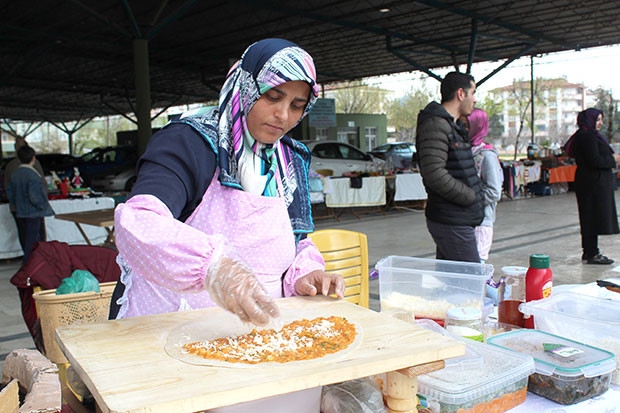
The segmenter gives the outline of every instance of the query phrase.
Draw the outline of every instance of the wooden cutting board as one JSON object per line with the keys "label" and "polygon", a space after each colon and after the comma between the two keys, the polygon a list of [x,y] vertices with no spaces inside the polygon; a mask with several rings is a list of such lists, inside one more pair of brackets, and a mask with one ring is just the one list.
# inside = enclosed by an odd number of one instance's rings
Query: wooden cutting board
{"label": "wooden cutting board", "polygon": [[212,308],[110,321],[94,324],[75,325],[59,327],[56,333],[59,345],[89,389],[104,412],[192,412],[219,407],[363,377],[462,355],[466,352],[464,344],[414,325],[345,301],[321,297],[294,297],[277,300],[281,309],[298,311],[301,319],[305,313],[342,315],[361,328],[363,337],[359,346],[337,362],[325,363],[314,361],[248,369],[233,369],[191,365],[169,356],[164,350],[168,334],[183,324],[204,318],[221,317],[224,309]]}

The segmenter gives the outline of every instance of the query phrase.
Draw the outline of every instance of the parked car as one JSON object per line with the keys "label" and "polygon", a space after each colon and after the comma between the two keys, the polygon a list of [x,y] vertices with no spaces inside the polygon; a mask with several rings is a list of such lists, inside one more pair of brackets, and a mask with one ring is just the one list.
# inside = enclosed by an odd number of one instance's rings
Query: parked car
{"label": "parked car", "polygon": [[123,191],[130,192],[137,179],[136,166],[121,166],[96,175],[92,178],[91,187],[94,191],[108,192]]}
{"label": "parked car", "polygon": [[408,169],[412,167],[417,167],[416,149],[415,144],[408,142],[394,142],[392,143],[387,143],[379,146],[368,152],[372,155],[385,161],[389,169],[390,166],[395,169]]}
{"label": "parked car", "polygon": [[110,147],[96,148],[78,158],[71,168],[67,168],[65,172],[65,176],[73,177],[73,167],[77,167],[83,180],[83,186],[87,187],[91,187],[95,176],[109,173],[116,173],[122,168],[135,168],[139,157],[136,146],[112,146]]}
{"label": "parked car", "polygon": [[300,141],[308,147],[311,153],[311,169],[316,170],[328,169],[333,171],[333,176],[341,176],[347,172],[363,172],[382,169],[384,161],[364,152],[358,148],[347,143],[336,141]]}

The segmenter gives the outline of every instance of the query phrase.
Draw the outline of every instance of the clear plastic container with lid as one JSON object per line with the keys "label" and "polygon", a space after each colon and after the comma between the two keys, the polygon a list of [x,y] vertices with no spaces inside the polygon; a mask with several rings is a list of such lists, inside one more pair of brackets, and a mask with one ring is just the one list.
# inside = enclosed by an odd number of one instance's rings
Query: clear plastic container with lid
{"label": "clear plastic container with lid", "polygon": [[469,307],[478,309],[482,311],[484,299],[486,282],[493,276],[493,266],[488,264],[396,256],[388,256],[377,262],[376,267],[379,274],[381,305],[381,311],[393,308],[398,308],[409,312],[415,315],[416,319],[431,319],[443,326],[445,321],[447,309],[455,307]]}
{"label": "clear plastic container with lid", "polygon": [[[534,315],[536,329],[564,337],[613,352],[618,361],[620,357],[620,306],[618,301],[594,297],[574,292],[565,291],[549,296],[548,298],[521,304],[520,309],[526,315]],[[620,385],[620,361],[612,375],[611,383]]]}
{"label": "clear plastic container with lid", "polygon": [[[454,338],[466,343],[466,352],[464,356],[446,359],[445,368],[418,377],[418,398],[421,405],[434,412],[504,412],[525,402],[526,398],[528,377],[534,370],[534,362],[531,356],[458,337]],[[451,337],[455,336],[430,320],[416,320],[416,325]]]}
{"label": "clear plastic container with lid", "polygon": [[455,307],[448,310],[446,314],[445,326],[446,330],[455,335],[481,342],[485,339],[484,338],[482,323],[482,314],[480,310],[469,307]]}
{"label": "clear plastic container with lid", "polygon": [[522,329],[490,337],[487,342],[492,345],[516,351],[533,357],[535,364],[535,372],[529,377],[528,386],[529,391],[564,405],[573,404],[599,395],[608,390],[612,374],[616,365],[614,354],[608,351],[538,330]]}

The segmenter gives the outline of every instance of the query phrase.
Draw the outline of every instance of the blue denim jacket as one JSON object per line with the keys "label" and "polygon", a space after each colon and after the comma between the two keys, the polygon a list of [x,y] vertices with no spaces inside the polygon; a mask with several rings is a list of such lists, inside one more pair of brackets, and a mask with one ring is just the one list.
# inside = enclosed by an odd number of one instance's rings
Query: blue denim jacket
{"label": "blue denim jacket", "polygon": [[19,218],[30,218],[50,216],[55,214],[49,203],[47,196],[46,190],[43,184],[41,177],[36,170],[28,165],[22,164],[12,175],[7,190],[7,195],[11,204],[15,206],[16,216]]}

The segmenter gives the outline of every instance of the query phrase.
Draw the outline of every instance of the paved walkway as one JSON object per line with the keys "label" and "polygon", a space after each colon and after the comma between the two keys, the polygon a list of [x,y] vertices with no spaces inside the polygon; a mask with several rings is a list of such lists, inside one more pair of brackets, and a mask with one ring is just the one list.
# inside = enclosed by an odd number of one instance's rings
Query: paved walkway
{"label": "paved walkway", "polygon": [[[494,265],[496,274],[500,272],[501,267],[511,265],[528,266],[528,256],[533,253],[545,253],[550,255],[555,285],[588,283],[601,279],[620,276],[620,235],[598,237],[601,251],[616,260],[617,264],[602,266],[582,264],[577,210],[574,192],[551,196],[502,201],[498,206],[495,239],[488,262]],[[360,220],[348,211],[342,213],[340,223],[334,219],[319,220],[316,224],[317,229],[338,228],[360,231],[367,234],[369,243],[369,263],[372,269],[379,259],[391,255],[411,256],[433,258],[435,247],[426,228],[423,210],[392,210],[383,215],[376,213],[362,215]],[[21,316],[20,303],[16,288],[8,282],[20,265],[20,259],[0,262],[0,372],[7,353],[16,348],[33,348],[33,343]],[[371,280],[371,308],[378,310],[379,280]],[[620,206],[620,191],[616,191],[616,203]]]}

